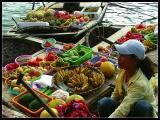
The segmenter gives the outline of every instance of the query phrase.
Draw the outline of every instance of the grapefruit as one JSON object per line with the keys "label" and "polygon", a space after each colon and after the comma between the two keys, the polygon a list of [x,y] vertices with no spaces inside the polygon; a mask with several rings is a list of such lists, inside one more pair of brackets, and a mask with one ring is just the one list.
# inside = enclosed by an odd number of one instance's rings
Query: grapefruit
{"label": "grapefruit", "polygon": [[109,61],[105,61],[107,62],[102,62],[100,66],[100,69],[106,77],[112,77],[114,75],[115,71],[115,67],[113,63]]}

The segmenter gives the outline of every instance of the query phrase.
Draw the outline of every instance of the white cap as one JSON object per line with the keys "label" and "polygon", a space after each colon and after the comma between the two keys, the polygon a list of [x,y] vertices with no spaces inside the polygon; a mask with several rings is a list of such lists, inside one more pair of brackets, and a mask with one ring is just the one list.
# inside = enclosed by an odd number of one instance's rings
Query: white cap
{"label": "white cap", "polygon": [[135,39],[131,39],[127,41],[120,45],[116,44],[115,47],[117,51],[121,54],[128,55],[133,54],[139,58],[141,60],[143,60],[145,57],[145,49],[143,44],[139,41]]}

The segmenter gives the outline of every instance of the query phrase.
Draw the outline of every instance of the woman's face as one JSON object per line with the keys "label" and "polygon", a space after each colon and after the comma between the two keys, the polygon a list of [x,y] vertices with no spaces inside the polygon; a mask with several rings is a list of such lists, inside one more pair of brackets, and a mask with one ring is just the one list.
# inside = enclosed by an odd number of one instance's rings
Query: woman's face
{"label": "woman's face", "polygon": [[130,69],[134,68],[137,64],[137,60],[130,55],[124,55],[120,54],[118,58],[118,60],[119,68],[127,70]]}

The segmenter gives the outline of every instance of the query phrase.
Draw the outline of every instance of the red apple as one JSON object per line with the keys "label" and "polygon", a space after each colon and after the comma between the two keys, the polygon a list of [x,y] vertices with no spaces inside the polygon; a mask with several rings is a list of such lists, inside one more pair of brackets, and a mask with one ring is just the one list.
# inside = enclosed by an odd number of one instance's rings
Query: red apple
{"label": "red apple", "polygon": [[103,56],[103,57],[100,58],[100,61],[103,62],[108,61],[108,59],[107,58]]}
{"label": "red apple", "polygon": [[84,22],[84,18],[82,16],[79,20],[80,22]]}
{"label": "red apple", "polygon": [[96,67],[100,67],[100,66],[102,62],[103,61],[98,61],[93,65]]}

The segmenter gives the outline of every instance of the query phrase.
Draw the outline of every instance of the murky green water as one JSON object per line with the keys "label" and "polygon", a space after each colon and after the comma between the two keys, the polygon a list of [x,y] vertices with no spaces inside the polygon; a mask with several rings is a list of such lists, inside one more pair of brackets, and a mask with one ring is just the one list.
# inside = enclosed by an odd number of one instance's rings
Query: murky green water
{"label": "murky green water", "polygon": [[[122,2],[115,2],[115,4],[122,5],[127,8],[125,8],[111,4],[109,5],[104,18],[116,25],[117,24],[136,24],[142,22],[142,21],[147,19],[151,19],[158,16],[158,2],[148,2],[150,3],[144,2]],[[7,32],[11,26],[12,27],[15,24],[13,20],[12,21],[12,17],[17,20],[18,20],[19,17],[24,17],[27,11],[28,11],[32,9],[32,2],[3,2],[2,5],[2,29],[3,33]],[[35,9],[43,4],[39,2],[36,2]],[[158,19],[153,19],[155,20],[149,21],[151,23],[158,22]],[[125,9],[128,8],[130,9]],[[128,10],[131,9],[133,10]]]}
{"label": "murky green water", "polygon": [[[27,11],[31,10],[32,8],[32,2],[3,2],[2,5],[2,28],[3,30],[1,31],[6,32],[8,31],[10,27],[11,27],[16,23],[12,20],[12,16],[15,20],[18,20],[19,17],[24,17]],[[42,5],[42,4],[37,2],[37,4],[35,5],[35,9],[36,8]]]}

